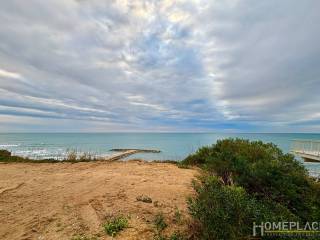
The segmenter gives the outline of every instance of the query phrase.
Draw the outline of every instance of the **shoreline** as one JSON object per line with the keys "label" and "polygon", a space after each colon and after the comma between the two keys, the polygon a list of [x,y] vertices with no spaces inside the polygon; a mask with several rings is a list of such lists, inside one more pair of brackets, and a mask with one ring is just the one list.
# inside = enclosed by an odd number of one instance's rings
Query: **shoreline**
{"label": "shoreline", "polygon": [[[78,162],[83,162],[104,161],[108,162],[113,161],[122,160],[132,155],[142,153],[160,153],[160,150],[148,149],[124,149],[112,149],[108,151],[116,153],[110,155],[104,156],[92,155],[94,154],[84,152],[80,154],[76,151],[70,151],[65,157],[61,159],[51,158],[35,159],[21,156],[17,155],[12,155],[12,152],[5,149],[0,149],[0,162],[10,162],[31,163],[29,162],[38,163],[50,163],[69,162],[73,163]],[[129,160],[131,159],[126,159]]]}

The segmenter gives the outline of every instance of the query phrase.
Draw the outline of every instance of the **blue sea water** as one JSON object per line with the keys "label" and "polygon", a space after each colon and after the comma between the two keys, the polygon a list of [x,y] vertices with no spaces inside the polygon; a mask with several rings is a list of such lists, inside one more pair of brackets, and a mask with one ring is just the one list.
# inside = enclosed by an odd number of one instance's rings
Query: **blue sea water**
{"label": "blue sea water", "polygon": [[[109,150],[113,148],[130,148],[157,149],[161,150],[161,153],[153,154],[154,153],[137,154],[132,156],[132,158],[142,158],[148,160],[181,160],[201,146],[208,145],[215,143],[218,139],[233,138],[241,138],[253,140],[261,140],[265,142],[272,142],[279,146],[285,152],[290,152],[291,140],[296,139],[311,139],[320,140],[320,134],[298,134],[276,133],[0,133],[0,149],[6,149],[11,151],[16,155],[25,156],[39,159],[42,158],[63,158],[68,150],[75,150],[79,152],[89,152],[96,155],[107,155],[111,154]],[[320,163],[305,163],[307,168],[320,173]]]}

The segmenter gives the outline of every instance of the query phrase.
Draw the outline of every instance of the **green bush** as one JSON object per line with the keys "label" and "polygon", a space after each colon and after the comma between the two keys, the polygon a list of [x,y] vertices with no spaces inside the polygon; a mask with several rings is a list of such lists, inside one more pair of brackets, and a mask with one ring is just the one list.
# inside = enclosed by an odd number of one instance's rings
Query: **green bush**
{"label": "green bush", "polygon": [[127,218],[126,218],[122,216],[118,217],[115,217],[108,221],[103,225],[105,232],[110,236],[116,236],[118,233],[119,232],[128,227],[128,222]]}
{"label": "green bush", "polygon": [[201,180],[201,184],[194,185],[198,196],[189,202],[190,212],[202,227],[202,239],[211,239],[210,235],[218,239],[231,239],[236,237],[247,236],[252,227],[252,222],[280,220],[298,219],[303,222],[308,221],[318,221],[320,217],[320,186],[308,176],[306,169],[290,154],[284,154],[275,144],[237,139],[228,139],[219,141],[214,145],[201,148],[195,153],[184,159],[183,164],[197,165],[203,168],[206,173]]}
{"label": "green bush", "polygon": [[11,157],[11,152],[10,152],[6,150],[0,150],[0,158],[7,158]]}
{"label": "green bush", "polygon": [[29,162],[33,161],[31,160],[30,159],[17,156],[14,156],[10,154],[12,153],[6,150],[0,150],[0,162],[8,162],[6,163],[15,162]]}
{"label": "green bush", "polygon": [[184,165],[190,164],[188,165],[194,165],[205,164],[209,157],[211,156],[212,152],[212,147],[208,146],[204,146],[196,151],[195,153],[191,154],[185,159],[181,163],[182,167]]}
{"label": "green bush", "polygon": [[222,184],[224,183],[215,176],[206,176],[201,179],[201,183],[193,183],[197,194],[195,197],[188,200],[189,211],[196,221],[201,223],[200,239],[238,239],[239,236],[248,237],[252,232],[252,222],[273,221],[277,221],[282,219],[289,220],[299,220],[285,208],[280,205],[273,205],[259,201],[247,194],[244,188],[233,185],[231,186]]}

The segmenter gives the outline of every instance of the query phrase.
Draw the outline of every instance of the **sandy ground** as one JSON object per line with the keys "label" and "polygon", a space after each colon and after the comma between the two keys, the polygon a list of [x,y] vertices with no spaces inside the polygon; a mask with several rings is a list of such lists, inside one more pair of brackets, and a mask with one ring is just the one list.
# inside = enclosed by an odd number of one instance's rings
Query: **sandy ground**
{"label": "sandy ground", "polygon": [[[138,161],[131,161],[127,162],[114,162],[110,163],[102,162],[83,163],[33,164],[18,163],[14,164],[0,164],[0,240],[47,239],[71,239],[75,235],[98,236],[98,239],[112,239],[103,232],[102,224],[111,216],[124,215],[129,216],[129,227],[118,235],[115,239],[153,239],[155,228],[153,223],[154,215],[162,211],[169,226],[165,231],[168,235],[176,230],[183,230],[186,224],[177,223],[174,216],[178,208],[182,215],[182,222],[188,220],[186,197],[192,194],[191,181],[198,172],[192,169],[182,169],[172,164],[164,163],[149,163]],[[135,199],[142,194],[152,197],[153,203],[144,203]]]}

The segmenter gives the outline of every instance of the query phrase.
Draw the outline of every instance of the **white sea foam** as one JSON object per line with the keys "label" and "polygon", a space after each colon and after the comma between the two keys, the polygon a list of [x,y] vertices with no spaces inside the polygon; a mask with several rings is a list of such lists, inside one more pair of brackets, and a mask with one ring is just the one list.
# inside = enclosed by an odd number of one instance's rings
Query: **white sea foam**
{"label": "white sea foam", "polygon": [[0,148],[6,148],[13,147],[17,147],[21,145],[18,144],[0,144]]}
{"label": "white sea foam", "polygon": [[[41,148],[25,148],[23,149],[19,149],[12,151],[13,154],[18,156],[27,157],[34,159],[46,159],[51,158],[59,160],[65,159],[66,158],[68,154],[68,150],[66,150],[62,148],[53,149]],[[76,153],[78,157],[88,152],[81,151],[77,152]],[[89,154],[93,157],[100,157],[103,155],[94,153]],[[106,154],[102,154],[105,156],[110,156],[110,152]]]}

